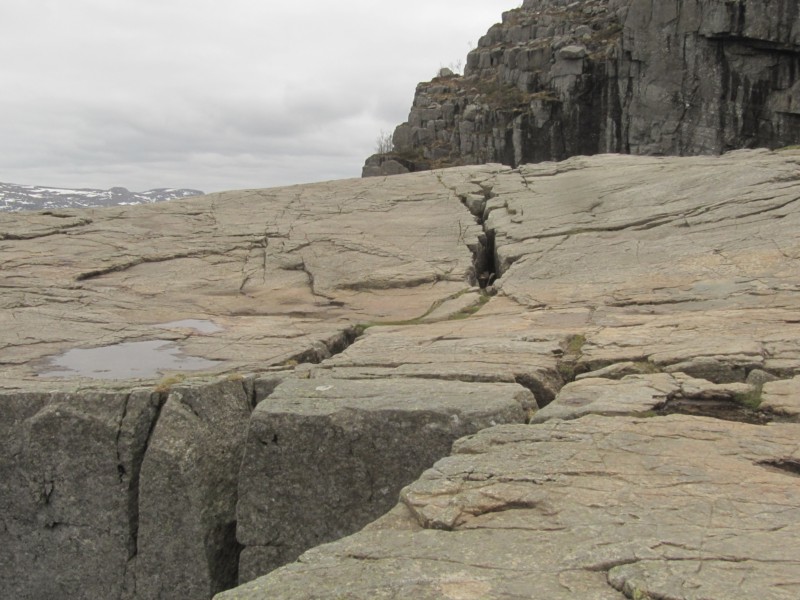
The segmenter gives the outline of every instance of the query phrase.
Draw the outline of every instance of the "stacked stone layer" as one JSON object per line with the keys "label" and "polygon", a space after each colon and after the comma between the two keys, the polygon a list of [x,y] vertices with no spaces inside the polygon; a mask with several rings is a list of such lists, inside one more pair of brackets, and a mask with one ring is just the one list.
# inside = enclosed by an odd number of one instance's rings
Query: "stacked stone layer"
{"label": "stacked stone layer", "polygon": [[800,143],[800,9],[794,0],[727,2],[720,0],[668,0],[648,3],[635,0],[530,0],[503,15],[503,22],[492,27],[467,57],[464,77],[449,74],[418,85],[408,120],[394,131],[394,153],[369,157],[363,175],[384,175],[456,165],[498,162],[513,165],[609,152],[655,155],[717,154],[740,148],[779,148]]}

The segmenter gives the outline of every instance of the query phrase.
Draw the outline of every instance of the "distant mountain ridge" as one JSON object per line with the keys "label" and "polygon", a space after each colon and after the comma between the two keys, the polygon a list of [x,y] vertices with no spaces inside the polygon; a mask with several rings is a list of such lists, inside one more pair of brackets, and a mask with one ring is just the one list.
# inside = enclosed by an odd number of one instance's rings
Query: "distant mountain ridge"
{"label": "distant mountain ridge", "polygon": [[0,182],[0,211],[39,210],[65,208],[80,208],[153,203],[180,198],[203,195],[202,191],[191,189],[159,188],[140,192],[133,192],[123,187],[113,187],[107,190],[93,189],[76,189],[6,183]]}

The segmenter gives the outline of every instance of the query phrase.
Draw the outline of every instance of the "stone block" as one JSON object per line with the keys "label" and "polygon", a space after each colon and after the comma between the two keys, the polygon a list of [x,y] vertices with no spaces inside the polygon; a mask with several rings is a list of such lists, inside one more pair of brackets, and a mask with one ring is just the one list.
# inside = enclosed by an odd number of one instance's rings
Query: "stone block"
{"label": "stone block", "polygon": [[529,391],[515,384],[487,384],[417,379],[356,380],[316,378],[284,381],[267,401],[261,403],[253,413],[240,480],[237,539],[245,548],[241,572],[246,578],[262,574],[296,558],[306,549],[351,534],[393,507],[401,488],[440,458],[448,454],[454,440],[498,423],[523,422],[535,401]]}
{"label": "stone block", "polygon": [[237,482],[252,403],[241,382],[224,380],[212,384],[179,386],[170,391],[149,444],[140,476],[138,554],[136,564],[136,600],[203,599],[236,584],[240,548],[235,539],[235,509],[237,497]]}

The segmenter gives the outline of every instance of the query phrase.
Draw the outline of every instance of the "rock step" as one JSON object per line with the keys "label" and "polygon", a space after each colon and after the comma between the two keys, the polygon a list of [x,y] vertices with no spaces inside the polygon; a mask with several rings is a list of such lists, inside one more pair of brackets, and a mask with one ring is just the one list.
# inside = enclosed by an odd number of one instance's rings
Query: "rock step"
{"label": "rock step", "polygon": [[239,581],[247,581],[297,558],[304,550],[355,532],[389,510],[395,504],[400,488],[414,480],[437,460],[448,455],[455,439],[498,424],[524,422],[537,403],[530,391],[514,383],[471,383],[410,378],[356,379],[329,378],[289,379],[280,384],[271,396],[257,406],[251,418],[239,482],[239,498],[237,510],[237,539],[244,547],[240,564]]}
{"label": "rock step", "polygon": [[452,456],[442,459],[402,491],[400,502],[393,511],[355,535],[306,552],[299,561],[218,596],[214,600],[300,600],[346,598],[354,600],[384,598],[506,600],[522,598],[621,600],[628,598],[757,598],[788,600],[800,594],[800,536],[796,498],[800,460],[797,443],[800,424],[751,425],[690,416],[675,415],[649,419],[591,416],[572,421],[552,421],[538,425],[500,425],[456,442]]}

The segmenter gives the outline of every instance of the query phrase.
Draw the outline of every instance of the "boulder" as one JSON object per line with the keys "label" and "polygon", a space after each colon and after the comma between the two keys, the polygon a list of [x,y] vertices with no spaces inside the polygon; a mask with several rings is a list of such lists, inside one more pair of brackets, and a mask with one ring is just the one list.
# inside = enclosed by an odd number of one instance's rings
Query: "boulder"
{"label": "boulder", "polygon": [[363,380],[335,378],[287,379],[256,409],[250,422],[246,451],[239,480],[239,498],[237,510],[237,539],[244,547],[239,578],[245,582],[295,559],[308,548],[351,534],[389,510],[395,502],[401,487],[415,480],[423,470],[448,453],[455,439],[499,423],[524,422],[529,411],[537,406],[531,392],[515,384],[484,384],[449,382],[416,378]]}

